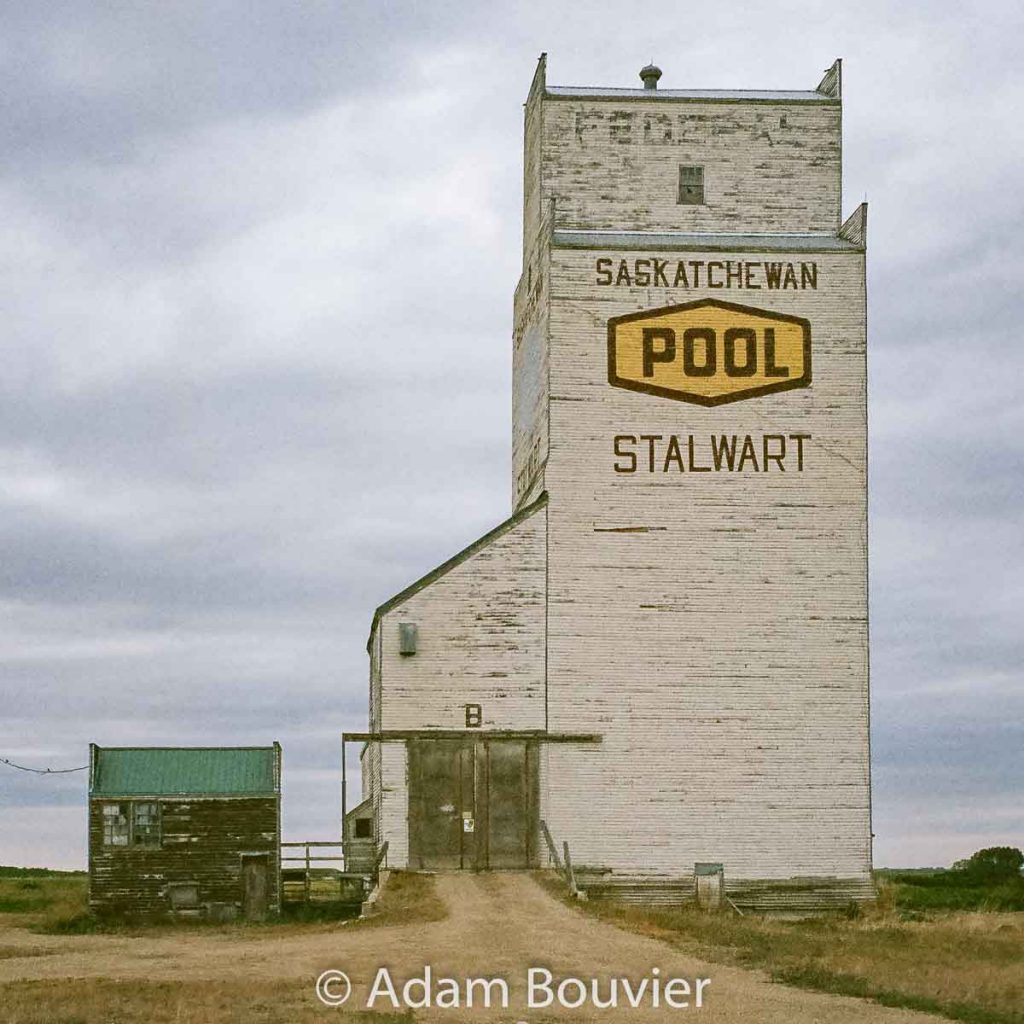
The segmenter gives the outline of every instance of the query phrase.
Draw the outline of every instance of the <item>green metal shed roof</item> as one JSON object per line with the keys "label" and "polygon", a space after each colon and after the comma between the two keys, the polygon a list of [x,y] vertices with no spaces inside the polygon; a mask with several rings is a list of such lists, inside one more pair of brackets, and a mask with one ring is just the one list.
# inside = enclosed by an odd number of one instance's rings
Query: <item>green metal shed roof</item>
{"label": "green metal shed roof", "polygon": [[209,748],[94,748],[90,793],[94,796],[175,795],[199,795],[222,796],[275,794],[279,791],[278,762],[279,746],[269,747]]}

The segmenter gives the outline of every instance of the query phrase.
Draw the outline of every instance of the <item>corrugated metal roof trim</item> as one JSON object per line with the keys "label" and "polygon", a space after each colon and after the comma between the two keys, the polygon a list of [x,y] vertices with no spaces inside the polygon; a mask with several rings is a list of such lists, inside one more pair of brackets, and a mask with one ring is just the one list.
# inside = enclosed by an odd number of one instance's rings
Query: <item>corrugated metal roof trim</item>
{"label": "corrugated metal roof trim", "polygon": [[718,101],[800,102],[839,104],[840,100],[814,90],[719,90],[665,89],[582,87],[548,86],[545,90],[545,95],[552,98],[606,98],[611,99],[632,98],[653,100],[664,99]]}
{"label": "corrugated metal roof trim", "polygon": [[249,747],[245,748],[98,748],[96,774],[91,792],[92,796],[179,795],[233,796],[240,795],[272,795],[279,792],[280,782],[277,774],[277,747]]}
{"label": "corrugated metal roof trim", "polygon": [[555,248],[649,250],[655,249],[743,252],[862,252],[862,247],[838,236],[823,234],[734,234],[667,232],[629,232],[556,229],[553,233],[552,243]]}

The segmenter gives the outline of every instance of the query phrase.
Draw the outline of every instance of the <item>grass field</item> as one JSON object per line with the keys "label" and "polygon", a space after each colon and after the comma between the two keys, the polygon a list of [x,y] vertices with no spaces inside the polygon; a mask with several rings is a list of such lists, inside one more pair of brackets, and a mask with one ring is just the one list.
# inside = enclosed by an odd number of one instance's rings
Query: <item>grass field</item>
{"label": "grass field", "polygon": [[0,919],[4,924],[39,929],[59,929],[63,925],[80,920],[87,911],[87,875],[83,872],[52,872],[41,869],[12,868],[0,866]]}
{"label": "grass field", "polygon": [[952,871],[941,869],[911,870],[882,870],[875,873],[878,882],[892,888],[892,896],[895,906],[907,917],[914,911],[945,910],[1024,911],[1024,878],[992,884],[986,884]]}
{"label": "grass field", "polygon": [[[923,883],[903,872],[879,873],[879,899],[873,904],[844,913],[792,921],[754,915],[712,914],[695,909],[655,910],[597,901],[578,904],[582,909],[630,931],[655,936],[709,961],[763,969],[776,981],[818,991],[869,998],[885,1005],[916,1009],[972,1024],[1024,1024],[1024,911],[987,908],[1019,905],[1024,883],[989,889],[974,887],[966,896],[946,871]],[[560,877],[546,876],[544,884],[565,899],[565,887]]]}

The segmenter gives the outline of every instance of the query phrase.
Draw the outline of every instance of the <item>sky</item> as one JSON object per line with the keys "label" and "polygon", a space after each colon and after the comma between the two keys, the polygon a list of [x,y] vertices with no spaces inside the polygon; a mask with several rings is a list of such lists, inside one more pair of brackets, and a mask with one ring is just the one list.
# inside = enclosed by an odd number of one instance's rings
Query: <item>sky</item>
{"label": "sky", "polygon": [[[339,832],[341,731],[366,728],[366,639],[373,608],[510,514],[511,312],[520,259],[522,107],[539,53],[549,52],[549,84],[636,86],[639,67],[656,60],[664,88],[813,88],[836,56],[844,57],[844,216],[869,199],[870,531],[875,864],[941,866],[990,844],[1024,846],[1024,528],[1024,346],[1020,346],[1024,76],[1019,59],[1024,9],[1012,3],[802,3],[691,5],[558,4],[269,2],[79,3],[0,3],[0,300],[3,328],[0,405],[0,757],[36,768],[86,765],[89,745],[210,745],[283,743],[285,839],[325,839]],[[84,867],[86,773],[40,776],[0,766],[0,864]]]}

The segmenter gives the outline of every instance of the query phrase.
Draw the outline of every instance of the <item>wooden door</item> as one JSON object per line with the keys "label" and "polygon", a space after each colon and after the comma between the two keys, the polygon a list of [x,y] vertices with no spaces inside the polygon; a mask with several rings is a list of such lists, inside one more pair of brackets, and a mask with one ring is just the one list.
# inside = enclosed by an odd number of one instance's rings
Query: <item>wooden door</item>
{"label": "wooden door", "polygon": [[411,867],[421,870],[494,869],[522,869],[534,866],[537,829],[537,745],[520,740],[487,739],[483,735],[469,739],[418,739],[409,742],[409,827]]}
{"label": "wooden door", "polygon": [[476,801],[473,747],[460,739],[439,739],[409,741],[409,811],[410,861],[413,867],[422,870],[449,870],[475,867],[476,861]]}
{"label": "wooden door", "polygon": [[534,847],[538,825],[536,818],[537,796],[537,768],[536,747],[522,740],[489,740],[478,745],[485,798],[481,814],[481,826],[485,841],[484,866],[491,869],[525,869],[535,864]]}
{"label": "wooden door", "polygon": [[242,902],[244,919],[251,921],[263,921],[267,915],[269,891],[269,859],[267,855],[247,855],[242,857]]}

